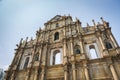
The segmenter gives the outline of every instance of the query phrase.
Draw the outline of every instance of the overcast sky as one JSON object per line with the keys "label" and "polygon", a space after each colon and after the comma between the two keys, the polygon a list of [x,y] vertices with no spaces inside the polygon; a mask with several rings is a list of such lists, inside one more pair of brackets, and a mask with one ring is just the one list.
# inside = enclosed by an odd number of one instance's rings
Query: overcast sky
{"label": "overcast sky", "polygon": [[83,26],[86,26],[87,21],[90,25],[94,25],[92,23],[92,19],[96,20],[94,21],[96,22],[100,21],[101,23],[100,17],[102,17],[107,21],[109,22],[112,29],[113,34],[117,40],[120,45],[120,42],[120,19],[120,0],[0,0],[0,68],[6,69],[11,63],[12,60],[14,56],[15,51],[13,50],[16,48],[16,44],[18,44],[21,38],[25,38],[24,39],[28,36],[30,40],[31,37],[35,37],[36,30],[40,29],[39,28],[39,27],[43,27],[45,22],[46,22],[52,18],[57,15],[66,15],[70,14],[75,20],[75,17],[79,18],[82,23]]}

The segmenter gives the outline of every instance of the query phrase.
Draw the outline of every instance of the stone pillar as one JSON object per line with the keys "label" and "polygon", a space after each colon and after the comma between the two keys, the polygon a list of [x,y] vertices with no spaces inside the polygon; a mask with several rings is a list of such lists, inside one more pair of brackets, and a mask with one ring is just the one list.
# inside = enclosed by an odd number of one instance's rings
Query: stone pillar
{"label": "stone pillar", "polygon": [[110,64],[110,69],[112,73],[114,80],[119,80],[116,72],[112,64]]}
{"label": "stone pillar", "polygon": [[64,40],[63,49],[64,50],[63,53],[64,53],[63,57],[64,61],[63,59],[64,71],[64,80],[68,80],[68,76],[67,67],[67,60],[66,47],[66,40]]}
{"label": "stone pillar", "polygon": [[71,38],[70,42],[71,48],[71,55],[75,54],[74,53],[73,48],[73,40]]}
{"label": "stone pillar", "polygon": [[65,53],[63,55],[65,58],[66,54],[66,40],[64,40],[63,47],[63,51],[64,49],[63,53]]}
{"label": "stone pillar", "polygon": [[28,70],[26,75],[25,80],[28,80],[29,76],[29,70]]}
{"label": "stone pillar", "polygon": [[79,42],[81,49],[81,53],[84,53],[83,42],[82,43],[82,38],[80,38],[80,44]]}
{"label": "stone pillar", "polygon": [[76,70],[75,63],[72,64],[73,76],[73,80],[77,80],[76,75]]}
{"label": "stone pillar", "polygon": [[39,80],[44,80],[44,76],[45,72],[43,68],[41,74],[41,79]]}
{"label": "stone pillar", "polygon": [[90,80],[89,75],[87,64],[88,63],[84,63],[84,71],[86,79],[86,80]]}
{"label": "stone pillar", "polygon": [[110,30],[108,30],[108,33],[112,42],[113,42],[113,44],[116,49],[117,54],[119,54],[120,53],[119,46],[116,40]]}
{"label": "stone pillar", "polygon": [[100,35],[98,38],[102,47],[103,53],[100,55],[103,57],[109,56],[108,52],[105,46],[101,37]]}
{"label": "stone pillar", "polygon": [[38,70],[37,68],[35,71],[35,73],[34,80],[37,80]]}
{"label": "stone pillar", "polygon": [[99,40],[102,46],[103,51],[105,48],[105,47],[102,40],[101,36],[99,36]]}
{"label": "stone pillar", "polygon": [[111,32],[110,37],[111,39],[115,47],[115,48],[119,47],[117,42]]}
{"label": "stone pillar", "polygon": [[64,28],[64,39],[66,36],[66,25]]}
{"label": "stone pillar", "polygon": [[39,52],[39,61],[41,61],[41,55],[42,47],[41,45]]}
{"label": "stone pillar", "polygon": [[68,80],[68,70],[67,72],[68,68],[67,70],[67,65],[65,65],[64,68],[64,80]]}

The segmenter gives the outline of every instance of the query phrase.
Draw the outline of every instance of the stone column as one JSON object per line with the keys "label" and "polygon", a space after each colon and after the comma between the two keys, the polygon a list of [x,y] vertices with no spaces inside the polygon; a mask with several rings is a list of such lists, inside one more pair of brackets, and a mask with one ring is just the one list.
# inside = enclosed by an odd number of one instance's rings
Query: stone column
{"label": "stone column", "polygon": [[63,47],[64,52],[63,50],[64,53],[63,55],[65,58],[66,54],[66,40],[64,40]]}
{"label": "stone column", "polygon": [[119,46],[117,42],[112,33],[109,29],[108,32],[108,33],[113,44],[116,50],[117,54],[119,54],[120,53]]}
{"label": "stone column", "polygon": [[34,80],[37,80],[38,70],[37,68],[35,71],[35,73]]}
{"label": "stone column", "polygon": [[68,76],[67,67],[67,60],[66,47],[66,40],[64,40],[63,48],[64,52],[63,50],[64,54],[63,57],[64,61],[63,59],[64,71],[64,80],[68,80]]}
{"label": "stone column", "polygon": [[111,39],[115,47],[115,48],[119,47],[117,42],[111,32],[110,37]]}
{"label": "stone column", "polygon": [[41,61],[41,55],[42,47],[41,45],[39,52],[39,61]]}
{"label": "stone column", "polygon": [[66,25],[64,28],[64,39],[66,36]]}
{"label": "stone column", "polygon": [[100,55],[103,57],[109,56],[108,52],[105,46],[101,37],[100,35],[98,38],[102,47],[103,53]]}
{"label": "stone column", "polygon": [[67,65],[65,65],[64,68],[64,80],[68,80],[68,70],[67,72],[68,68],[67,70]]}
{"label": "stone column", "polygon": [[101,36],[99,36],[99,40],[102,46],[103,51],[105,48],[105,47],[102,40]]}
{"label": "stone column", "polygon": [[41,74],[41,79],[39,80],[44,80],[44,76],[45,72],[43,68]]}
{"label": "stone column", "polygon": [[86,80],[90,80],[89,75],[87,64],[88,63],[84,63],[84,71],[86,79]]}
{"label": "stone column", "polygon": [[75,63],[72,64],[73,76],[73,80],[77,80],[76,75],[76,70]]}
{"label": "stone column", "polygon": [[81,49],[81,53],[84,53],[83,42],[82,43],[82,38],[80,38],[80,44],[79,42]]}
{"label": "stone column", "polygon": [[28,80],[29,76],[29,70],[28,70],[26,75],[25,80]]}
{"label": "stone column", "polygon": [[110,64],[110,69],[112,73],[114,80],[119,80],[116,72],[112,64]]}
{"label": "stone column", "polygon": [[73,48],[73,40],[71,38],[70,42],[71,48],[71,55],[75,54],[74,53]]}

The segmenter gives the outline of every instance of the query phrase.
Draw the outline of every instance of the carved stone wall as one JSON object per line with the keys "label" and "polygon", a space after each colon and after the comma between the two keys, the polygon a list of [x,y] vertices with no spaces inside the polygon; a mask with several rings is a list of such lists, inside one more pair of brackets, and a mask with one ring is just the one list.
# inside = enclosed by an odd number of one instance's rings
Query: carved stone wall
{"label": "carved stone wall", "polygon": [[[40,28],[37,32],[36,30],[36,38],[28,41],[27,37],[26,40],[21,39],[20,43],[17,46],[16,52],[13,60],[9,68],[6,72],[5,80],[120,80],[120,48],[111,31],[111,29],[106,21],[101,18],[102,23],[100,23],[96,24],[93,19],[93,26],[89,26],[89,24],[88,23],[86,27],[82,27],[80,20],[76,19],[77,20],[73,21],[71,16],[65,16],[57,15],[44,24],[44,29]],[[58,59],[59,62],[57,64],[55,63]],[[29,57],[28,61],[26,58]],[[89,50],[94,50],[94,52]],[[27,67],[22,67],[25,65]],[[60,53],[60,55],[57,54]]]}

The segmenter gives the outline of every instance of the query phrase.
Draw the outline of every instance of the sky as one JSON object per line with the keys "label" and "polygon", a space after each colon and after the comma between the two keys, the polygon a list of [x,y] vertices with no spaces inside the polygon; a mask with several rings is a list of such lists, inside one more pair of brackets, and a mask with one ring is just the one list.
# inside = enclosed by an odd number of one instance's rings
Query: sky
{"label": "sky", "polygon": [[102,17],[107,21],[110,23],[111,31],[112,29],[113,34],[120,45],[120,25],[119,27],[120,19],[120,0],[0,0],[0,68],[3,68],[5,71],[11,63],[14,56],[15,51],[14,50],[16,47],[16,43],[17,45],[22,37],[25,40],[26,37],[32,38],[31,37],[35,38],[36,31],[40,28],[38,27],[44,27],[44,23],[51,19],[52,18],[57,15],[71,15],[73,19],[73,20],[77,17],[82,22],[82,26],[85,27],[86,25],[86,23],[88,23],[93,26],[92,19],[94,19],[96,23],[99,22],[101,22],[100,17]]}

